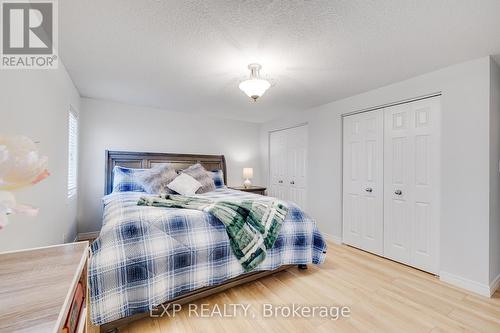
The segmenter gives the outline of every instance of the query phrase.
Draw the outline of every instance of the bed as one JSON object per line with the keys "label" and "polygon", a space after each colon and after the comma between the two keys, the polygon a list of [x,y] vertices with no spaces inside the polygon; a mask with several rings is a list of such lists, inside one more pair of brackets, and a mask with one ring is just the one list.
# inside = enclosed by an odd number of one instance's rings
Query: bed
{"label": "bed", "polygon": [[[112,170],[116,165],[134,168],[150,168],[158,164],[169,163],[179,170],[184,169],[193,164],[200,163],[208,170],[222,170],[227,185],[225,157],[221,155],[203,155],[106,151],[106,173],[103,224],[99,237],[92,245],[89,267],[90,316],[92,323],[102,331],[108,331],[129,322],[149,315],[150,311],[173,304],[182,304],[211,294],[288,268],[292,265],[321,264],[325,260],[326,244],[312,219],[293,203],[288,203],[288,212],[274,247],[268,251],[266,259],[252,272],[245,272],[232,253],[224,226],[219,220],[205,212],[186,209],[137,206],[137,200],[146,193],[136,192],[112,192]],[[262,197],[256,194],[232,190],[225,187],[198,196],[215,200],[236,201]]]}

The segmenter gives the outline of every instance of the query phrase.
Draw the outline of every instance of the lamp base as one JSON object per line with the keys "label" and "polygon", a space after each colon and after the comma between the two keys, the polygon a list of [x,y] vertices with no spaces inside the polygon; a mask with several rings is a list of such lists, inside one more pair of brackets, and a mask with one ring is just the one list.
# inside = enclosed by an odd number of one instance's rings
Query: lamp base
{"label": "lamp base", "polygon": [[246,188],[250,188],[252,185],[250,180],[248,179],[246,179],[243,184],[244,187]]}

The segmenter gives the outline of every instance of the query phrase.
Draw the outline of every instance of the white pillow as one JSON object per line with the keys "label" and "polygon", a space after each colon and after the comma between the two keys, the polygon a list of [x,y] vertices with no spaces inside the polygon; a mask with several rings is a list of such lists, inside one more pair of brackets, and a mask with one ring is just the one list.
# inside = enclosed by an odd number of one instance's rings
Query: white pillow
{"label": "white pillow", "polygon": [[182,195],[187,196],[191,196],[195,194],[198,189],[203,185],[190,175],[182,173],[178,176],[171,182],[167,186],[168,188]]}

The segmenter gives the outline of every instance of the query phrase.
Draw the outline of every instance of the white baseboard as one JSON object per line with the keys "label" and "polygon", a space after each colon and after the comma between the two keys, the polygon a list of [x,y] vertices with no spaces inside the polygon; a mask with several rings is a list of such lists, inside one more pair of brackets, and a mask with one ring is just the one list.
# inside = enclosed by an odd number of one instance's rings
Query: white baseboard
{"label": "white baseboard", "polygon": [[96,232],[92,232],[78,233],[76,236],[75,242],[76,241],[85,240],[94,239],[98,237],[100,233],[99,231],[94,231]]}
{"label": "white baseboard", "polygon": [[322,232],[326,239],[331,241],[335,243],[336,244],[341,245],[342,243],[342,238],[337,236],[332,235],[327,233]]}
{"label": "white baseboard", "polygon": [[[441,271],[439,275],[441,281],[445,282],[450,284],[467,290],[486,297],[491,297],[492,293],[492,289],[490,285],[482,284],[478,282],[447,272]],[[498,285],[500,282],[499,277],[497,277],[496,282]]]}
{"label": "white baseboard", "polygon": [[491,297],[500,286],[500,275],[499,275],[491,282],[490,287],[490,295]]}

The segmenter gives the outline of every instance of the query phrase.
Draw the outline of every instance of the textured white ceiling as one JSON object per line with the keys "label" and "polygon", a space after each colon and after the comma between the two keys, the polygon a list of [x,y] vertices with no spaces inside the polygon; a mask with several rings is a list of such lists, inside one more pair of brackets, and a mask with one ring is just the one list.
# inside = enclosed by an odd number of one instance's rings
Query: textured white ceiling
{"label": "textured white ceiling", "polygon": [[[500,0],[413,0],[263,1],[228,1],[80,0],[59,0],[60,22],[60,54],[82,96],[185,112],[191,112],[260,122],[352,95],[456,63],[491,54],[500,54]],[[248,75],[247,63],[258,62],[263,65],[262,73],[273,77],[275,84],[257,103],[252,103],[237,87],[239,81]]]}

